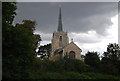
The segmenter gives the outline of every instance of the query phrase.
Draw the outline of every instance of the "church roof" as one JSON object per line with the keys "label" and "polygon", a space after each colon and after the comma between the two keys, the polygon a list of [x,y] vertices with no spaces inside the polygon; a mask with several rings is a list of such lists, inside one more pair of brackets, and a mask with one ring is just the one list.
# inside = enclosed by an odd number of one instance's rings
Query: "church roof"
{"label": "church roof", "polygon": [[63,47],[56,50],[56,53],[58,53],[62,51],[64,50],[62,49],[64,49],[68,46],[72,44],[76,47],[82,51],[73,41],[71,42],[67,45]]}
{"label": "church roof", "polygon": [[73,41],[71,42],[67,45],[63,48],[65,48],[70,45],[72,44],[82,51]]}
{"label": "church roof", "polygon": [[58,54],[62,52],[63,52],[63,48],[58,48],[60,49],[54,50],[56,51],[53,53]]}

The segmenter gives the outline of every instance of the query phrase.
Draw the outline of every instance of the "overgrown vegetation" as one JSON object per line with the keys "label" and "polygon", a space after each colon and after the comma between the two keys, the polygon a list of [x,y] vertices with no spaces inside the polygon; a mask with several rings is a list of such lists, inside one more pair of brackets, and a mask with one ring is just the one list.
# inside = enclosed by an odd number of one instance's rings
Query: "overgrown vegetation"
{"label": "overgrown vegetation", "polygon": [[[36,58],[36,54],[35,50],[37,47],[39,41],[41,41],[41,39],[39,35],[37,35],[33,34],[33,33],[35,29],[36,23],[35,21],[27,20],[23,20],[23,23],[21,24],[16,24],[16,26],[13,26],[12,23],[16,14],[15,12],[16,8],[17,10],[16,3],[4,2],[2,6],[3,6],[2,16],[2,47],[3,51],[2,58],[2,67],[3,73],[2,78],[5,79],[113,79],[117,81],[120,80],[119,75],[120,77],[120,48],[118,44],[109,44],[107,48],[107,52],[105,52],[101,60],[100,60],[99,56],[97,52],[88,52],[85,56],[85,62],[83,62],[79,60],[71,59],[67,59],[67,58],[55,61],[50,61],[47,59],[41,60],[38,58]],[[48,49],[49,51],[50,45],[47,46],[47,51]]]}
{"label": "overgrown vegetation", "polygon": [[2,16],[3,16],[2,19],[3,20],[2,23],[2,50],[3,48],[2,55],[2,62],[3,72],[2,74],[3,78],[15,78],[13,77],[20,78],[25,78],[29,77],[29,75],[30,69],[27,68],[31,67],[33,63],[34,64],[35,59],[36,55],[35,54],[35,50],[37,47],[36,41],[37,43],[39,39],[40,41],[40,35],[39,37],[34,34],[33,33],[33,32],[35,29],[36,22],[35,21],[27,20],[23,20],[23,24],[18,24],[15,26],[12,25],[12,23],[16,14],[15,12],[16,8],[16,3],[11,2],[3,2],[2,9],[3,7]]}

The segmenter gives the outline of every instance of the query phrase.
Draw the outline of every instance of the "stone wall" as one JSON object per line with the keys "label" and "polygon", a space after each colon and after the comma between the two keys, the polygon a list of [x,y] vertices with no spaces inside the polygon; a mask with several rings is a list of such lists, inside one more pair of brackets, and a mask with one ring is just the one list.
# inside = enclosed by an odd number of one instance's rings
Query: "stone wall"
{"label": "stone wall", "polygon": [[[56,50],[65,46],[69,43],[68,36],[67,37],[67,32],[55,32],[53,33],[52,42],[52,51],[51,56],[53,56],[55,51]],[[60,42],[60,36],[62,36],[62,40]]]}

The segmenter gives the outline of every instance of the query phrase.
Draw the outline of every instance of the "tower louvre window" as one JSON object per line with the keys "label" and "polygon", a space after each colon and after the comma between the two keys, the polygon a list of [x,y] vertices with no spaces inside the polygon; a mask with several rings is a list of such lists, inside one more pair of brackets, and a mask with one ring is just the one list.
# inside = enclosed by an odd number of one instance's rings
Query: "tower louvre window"
{"label": "tower louvre window", "polygon": [[62,36],[60,36],[60,41],[62,41]]}

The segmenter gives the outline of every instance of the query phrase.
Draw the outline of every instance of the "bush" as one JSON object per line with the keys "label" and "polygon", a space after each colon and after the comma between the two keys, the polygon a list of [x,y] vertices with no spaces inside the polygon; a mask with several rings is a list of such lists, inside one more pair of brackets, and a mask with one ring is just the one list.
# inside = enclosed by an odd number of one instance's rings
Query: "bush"
{"label": "bush", "polygon": [[58,73],[53,72],[55,73],[47,72],[45,73],[44,73],[40,76],[42,76],[42,79],[64,79],[65,78],[62,74]]}
{"label": "bush", "polygon": [[68,79],[90,79],[90,77],[79,73],[77,72],[68,72],[64,74],[67,78]]}
{"label": "bush", "polygon": [[65,65],[66,71],[72,71],[81,73],[85,72],[89,72],[93,70],[87,65],[83,62],[79,60],[73,59],[67,59]]}
{"label": "bush", "polygon": [[114,76],[105,74],[97,73],[90,72],[88,73],[81,73],[84,75],[88,76],[92,79],[109,79],[113,80],[113,79],[117,80],[120,79],[119,77]]}
{"label": "bush", "polygon": [[104,73],[115,75],[118,75],[119,70],[114,64],[111,60],[111,59],[104,57],[103,59],[102,57],[101,64],[101,71]]}
{"label": "bush", "polygon": [[38,63],[37,61],[33,68],[35,69],[32,69],[37,71],[38,69],[38,71],[51,72],[59,72],[59,73],[72,71],[75,72],[83,73],[84,72],[90,72],[91,71],[90,67],[83,62],[79,60],[68,59],[66,60],[59,60],[55,61],[45,60],[40,60],[38,61],[37,59]]}

